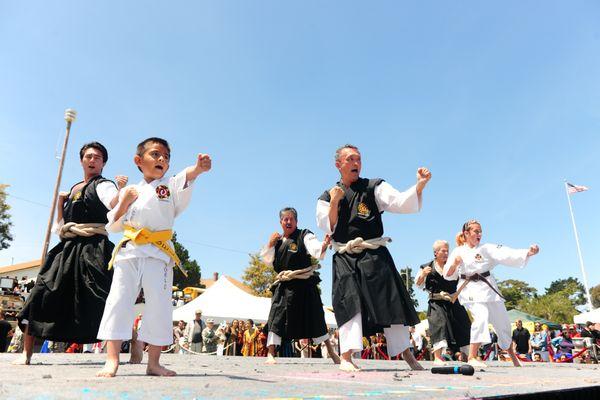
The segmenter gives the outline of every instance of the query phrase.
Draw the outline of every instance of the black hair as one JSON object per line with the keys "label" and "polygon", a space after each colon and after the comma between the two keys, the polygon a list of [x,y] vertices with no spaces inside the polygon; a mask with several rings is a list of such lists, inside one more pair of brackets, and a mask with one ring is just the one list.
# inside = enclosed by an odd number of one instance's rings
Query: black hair
{"label": "black hair", "polygon": [[144,153],[147,144],[150,143],[157,143],[162,145],[167,148],[170,156],[171,149],[167,141],[164,139],[156,137],[151,137],[144,140],[137,145],[137,149],[136,154],[141,157]]}
{"label": "black hair", "polygon": [[108,154],[107,150],[101,143],[95,141],[84,144],[80,150],[79,154],[80,156],[80,160],[82,160],[85,152],[87,149],[92,148],[97,150],[101,152],[103,157],[103,162],[107,164],[108,158]]}

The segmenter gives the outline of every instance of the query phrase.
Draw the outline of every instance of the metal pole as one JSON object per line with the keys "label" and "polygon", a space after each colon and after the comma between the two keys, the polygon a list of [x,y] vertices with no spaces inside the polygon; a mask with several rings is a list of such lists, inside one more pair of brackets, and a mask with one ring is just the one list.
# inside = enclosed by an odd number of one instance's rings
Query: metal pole
{"label": "metal pole", "polygon": [[577,232],[575,220],[567,184],[565,179],[565,188],[571,217],[576,243],[581,270],[583,278],[583,281],[587,299],[587,303],[590,312],[593,309],[591,299],[590,293],[587,280],[587,276],[585,271],[584,264],[580,247],[578,234]]}
{"label": "metal pole", "polygon": [[72,123],[76,117],[76,111],[72,109],[65,110],[66,132],[61,155],[59,165],[52,201],[50,209],[50,213],[45,236],[41,258],[41,263],[43,266],[47,253],[50,239],[51,229],[53,222],[59,188],[61,180],[65,156]]}

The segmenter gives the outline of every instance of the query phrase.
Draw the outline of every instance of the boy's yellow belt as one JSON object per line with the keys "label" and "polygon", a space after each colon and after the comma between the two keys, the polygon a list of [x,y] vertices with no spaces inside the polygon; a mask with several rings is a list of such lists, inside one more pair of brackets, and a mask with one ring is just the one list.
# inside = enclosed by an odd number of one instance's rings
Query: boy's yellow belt
{"label": "boy's yellow belt", "polygon": [[150,244],[154,245],[170,257],[175,263],[181,272],[187,277],[187,273],[182,269],[180,260],[175,251],[169,244],[168,242],[173,237],[173,230],[152,231],[146,228],[139,229],[137,230],[130,226],[126,226],[124,232],[124,237],[115,248],[108,266],[109,271],[112,267],[115,259],[119,251],[127,242],[131,241],[137,245]]}

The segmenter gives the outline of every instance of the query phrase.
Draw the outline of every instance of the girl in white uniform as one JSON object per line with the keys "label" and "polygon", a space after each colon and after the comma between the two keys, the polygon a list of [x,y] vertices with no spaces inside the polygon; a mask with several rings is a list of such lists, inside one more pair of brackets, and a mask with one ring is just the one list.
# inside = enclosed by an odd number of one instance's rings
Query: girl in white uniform
{"label": "girl in white uniform", "polygon": [[488,324],[492,325],[498,336],[498,344],[503,350],[507,350],[515,366],[521,366],[512,348],[512,339],[508,314],[496,282],[490,271],[498,264],[514,267],[525,267],[529,257],[538,253],[540,248],[536,245],[531,245],[529,249],[512,249],[501,245],[489,244],[481,244],[482,231],[480,223],[475,220],[471,220],[464,224],[462,230],[456,237],[457,247],[451,253],[444,268],[444,278],[451,280],[459,279],[456,293],[460,302],[471,314],[473,318],[471,326],[469,357],[469,364],[475,367],[487,367],[484,363],[476,359],[480,344],[491,343]]}

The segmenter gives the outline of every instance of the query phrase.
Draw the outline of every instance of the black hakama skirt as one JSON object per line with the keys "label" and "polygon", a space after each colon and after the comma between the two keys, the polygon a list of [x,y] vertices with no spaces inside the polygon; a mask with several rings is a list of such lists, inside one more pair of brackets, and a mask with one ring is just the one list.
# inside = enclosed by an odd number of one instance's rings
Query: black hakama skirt
{"label": "black hakama skirt", "polygon": [[432,344],[445,340],[452,350],[458,351],[460,347],[470,344],[470,332],[471,322],[465,309],[458,301],[454,303],[443,300],[430,300],[427,315],[428,316],[429,330]]}
{"label": "black hakama skirt", "polygon": [[289,281],[281,282],[276,286],[272,299],[270,312],[268,319],[268,329],[283,338],[290,339],[307,339],[321,337],[327,333],[327,327],[325,321],[323,306],[317,285],[320,281],[319,277],[314,276],[305,280],[297,279]]}
{"label": "black hakama skirt", "polygon": [[39,338],[62,342],[93,343],[97,341],[97,334],[112,280],[113,271],[107,269],[114,245],[105,235],[97,235],[90,237],[78,237],[64,240],[50,250],[27,300],[22,310],[17,316],[21,329],[25,328],[24,319],[29,326],[29,334]]}
{"label": "black hakama skirt", "polygon": [[333,306],[338,326],[342,326],[360,312],[362,316],[363,336],[368,337],[383,330],[393,324],[412,326],[420,322],[416,310],[395,266],[391,255],[385,246],[372,250],[367,249],[357,254],[335,253],[333,257]]}

